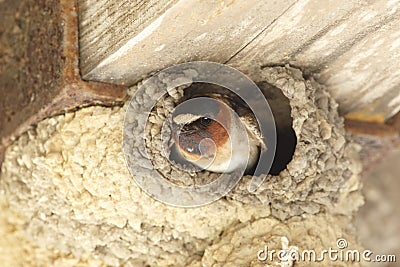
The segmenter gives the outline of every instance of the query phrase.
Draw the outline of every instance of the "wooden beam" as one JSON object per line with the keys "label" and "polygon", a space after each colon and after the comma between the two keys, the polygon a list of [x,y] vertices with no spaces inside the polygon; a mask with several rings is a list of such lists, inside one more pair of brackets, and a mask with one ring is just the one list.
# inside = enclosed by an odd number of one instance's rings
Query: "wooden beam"
{"label": "wooden beam", "polygon": [[[283,65],[288,64],[301,69],[306,76],[312,76],[321,83],[326,85],[329,91],[339,103],[341,113],[351,119],[379,122],[383,122],[400,110],[400,34],[398,30],[400,23],[400,1],[388,1],[328,0],[322,2],[317,0],[286,1],[229,1],[213,2],[197,0],[179,0],[172,2],[161,1],[155,9],[152,21],[145,18],[139,28],[130,30],[123,34],[123,43],[120,35],[130,22],[141,16],[148,18],[153,11],[136,8],[131,17],[127,16],[127,9],[120,8],[126,1],[105,1],[102,6],[96,5],[94,0],[81,0],[81,40],[81,68],[84,79],[124,84],[132,84],[155,71],[177,63],[196,60],[206,60],[229,64],[249,74],[255,66]],[[113,10],[108,16],[105,10]],[[90,15],[101,12],[101,16]],[[87,34],[91,28],[91,35]]]}
{"label": "wooden beam", "polygon": [[321,83],[326,85],[329,91],[339,103],[340,112],[350,119],[378,122],[382,122],[400,111],[400,33],[398,29],[400,24],[400,1],[375,1],[371,2],[363,1],[329,0],[325,1],[309,0],[298,2],[280,17],[265,31],[248,46],[239,53],[229,63],[240,69],[245,70],[254,65],[274,65],[289,64],[301,69],[305,75],[314,77]]}
{"label": "wooden beam", "polygon": [[[81,70],[85,79],[125,84],[130,84],[134,83],[150,73],[180,62],[196,60],[206,60],[220,62],[228,61],[232,57],[261,33],[278,17],[288,9],[295,1],[291,0],[275,1],[260,1],[256,0],[242,1],[220,1],[182,0],[166,5],[166,1],[160,1],[155,11],[142,9],[132,9],[133,13],[125,8],[119,8],[130,1],[100,1],[98,5],[92,0],[83,0],[79,2],[80,8],[80,24]],[[153,12],[153,20],[143,19],[143,23],[139,25],[141,31],[131,28],[123,37],[119,36],[134,23],[135,19],[149,16]],[[104,10],[111,10],[109,17],[105,14]],[[162,15],[158,14],[159,10],[166,10]],[[130,5],[134,6],[137,1],[133,1]],[[92,15],[98,13],[102,16]]]}
{"label": "wooden beam", "polygon": [[139,35],[153,22],[179,0],[151,0],[147,1],[135,0],[131,1],[87,0],[78,0],[80,19],[80,37],[81,67],[84,76],[103,61],[105,59],[113,54],[130,40]]}

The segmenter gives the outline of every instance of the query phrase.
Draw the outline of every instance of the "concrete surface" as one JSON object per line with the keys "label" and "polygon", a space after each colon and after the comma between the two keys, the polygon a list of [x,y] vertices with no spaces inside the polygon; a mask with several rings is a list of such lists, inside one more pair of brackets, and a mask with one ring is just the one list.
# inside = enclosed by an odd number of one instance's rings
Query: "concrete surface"
{"label": "concrete surface", "polygon": [[[363,177],[363,182],[364,186],[363,191],[367,203],[361,208],[356,220],[356,226],[358,230],[359,239],[362,245],[377,254],[388,255],[396,255],[397,259],[397,264],[400,260],[400,237],[399,233],[400,225],[400,208],[399,204],[400,198],[398,192],[400,185],[399,172],[400,174],[400,145],[396,148],[383,155],[383,160],[372,168]],[[371,263],[369,266],[379,267],[384,266],[399,266],[395,263]]]}

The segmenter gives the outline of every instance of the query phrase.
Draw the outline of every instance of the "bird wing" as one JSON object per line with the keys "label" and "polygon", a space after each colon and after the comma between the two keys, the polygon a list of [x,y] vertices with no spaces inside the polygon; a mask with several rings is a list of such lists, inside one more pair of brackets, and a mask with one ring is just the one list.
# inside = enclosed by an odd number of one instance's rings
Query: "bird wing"
{"label": "bird wing", "polygon": [[247,131],[253,138],[254,139],[258,141],[260,146],[263,150],[266,150],[267,148],[265,144],[264,139],[261,133],[256,119],[252,113],[248,113],[244,115],[239,117],[242,123],[245,127]]}

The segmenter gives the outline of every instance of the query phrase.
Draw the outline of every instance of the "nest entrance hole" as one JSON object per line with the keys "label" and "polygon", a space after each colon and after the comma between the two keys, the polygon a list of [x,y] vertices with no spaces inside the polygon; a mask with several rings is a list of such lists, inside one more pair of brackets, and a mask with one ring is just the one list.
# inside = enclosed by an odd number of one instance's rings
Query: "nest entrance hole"
{"label": "nest entrance hole", "polygon": [[[279,175],[280,172],[284,170],[292,159],[294,154],[297,142],[296,135],[292,127],[293,120],[291,116],[291,108],[289,100],[283,93],[282,90],[265,82],[258,82],[257,84],[264,95],[272,111],[274,117],[276,128],[276,135],[277,139],[275,155],[272,165],[268,173],[272,175]],[[193,83],[193,84],[184,89],[184,95],[180,102],[182,102],[195,97],[208,96],[215,93],[228,98],[232,101],[240,101],[245,105],[244,101],[242,100],[230,90],[218,85],[206,83]],[[173,151],[170,156],[179,162],[179,156]],[[250,173],[244,173],[247,174],[252,174],[250,170]]]}

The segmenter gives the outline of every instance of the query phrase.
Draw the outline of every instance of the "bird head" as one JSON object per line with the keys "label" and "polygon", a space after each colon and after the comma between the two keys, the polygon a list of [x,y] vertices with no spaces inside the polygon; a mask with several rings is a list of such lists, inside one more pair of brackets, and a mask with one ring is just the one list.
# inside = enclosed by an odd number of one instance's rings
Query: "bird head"
{"label": "bird head", "polygon": [[231,156],[229,134],[230,120],[230,116],[227,110],[224,106],[225,104],[215,99],[209,98],[199,98],[192,100],[188,100],[177,107],[172,115],[174,132],[173,138],[181,155],[187,160],[204,169],[213,170],[213,166],[221,161]]}

